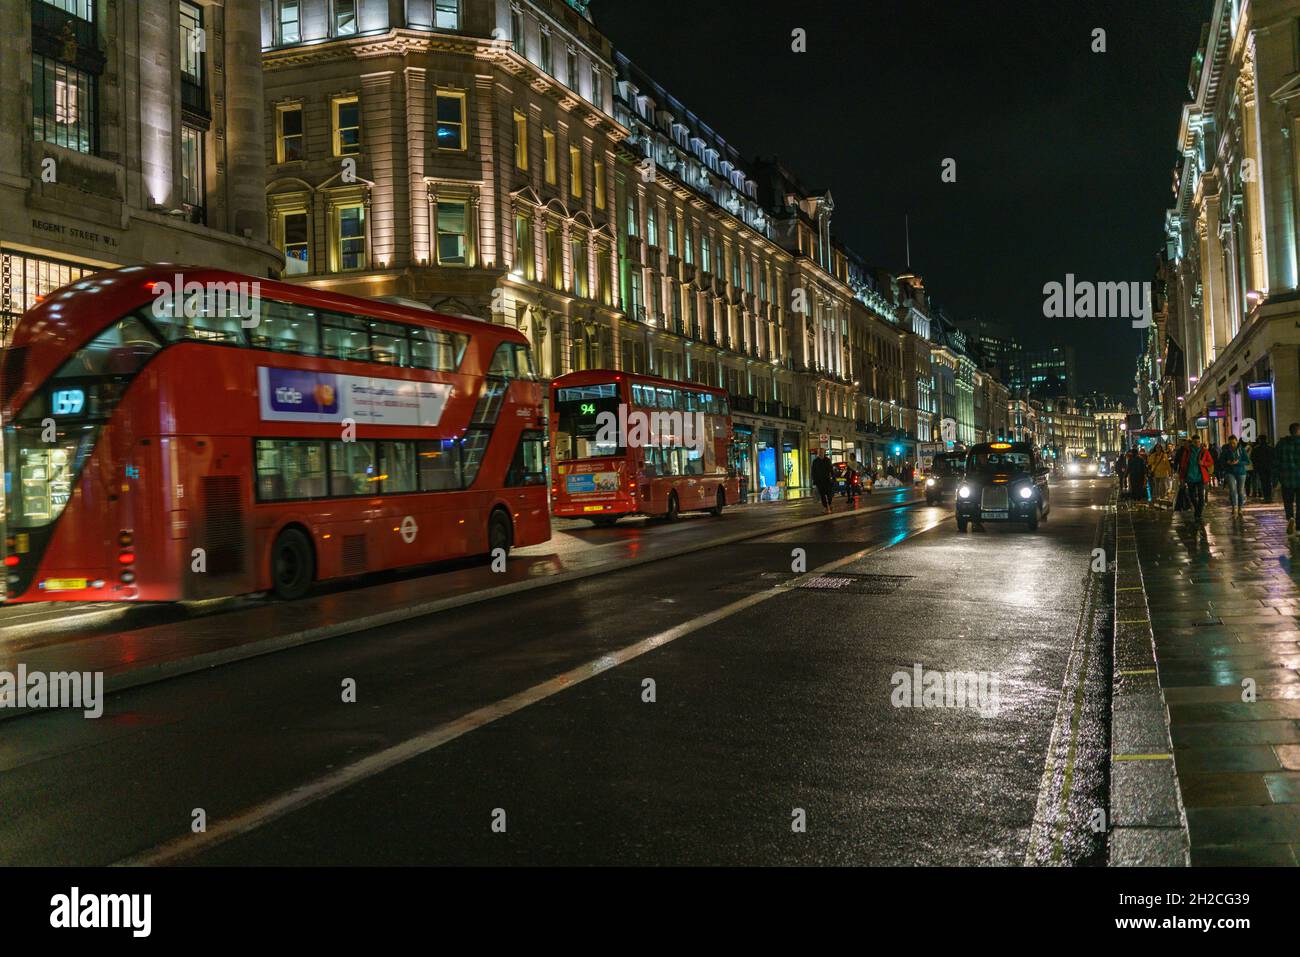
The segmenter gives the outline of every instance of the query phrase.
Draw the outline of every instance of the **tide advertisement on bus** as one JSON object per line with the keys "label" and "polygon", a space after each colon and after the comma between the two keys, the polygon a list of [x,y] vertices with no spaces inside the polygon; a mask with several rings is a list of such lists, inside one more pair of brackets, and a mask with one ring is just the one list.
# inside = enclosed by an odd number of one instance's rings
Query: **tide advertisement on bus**
{"label": "tide advertisement on bus", "polygon": [[452,389],[449,384],[346,375],[309,370],[268,367],[258,367],[259,405],[260,415],[263,421],[282,421],[339,423],[345,420],[375,425],[432,427],[438,425]]}
{"label": "tide advertisement on bus", "polygon": [[565,490],[568,494],[600,499],[615,496],[621,488],[623,463],[609,463],[588,462],[560,466],[560,472],[565,482]]}

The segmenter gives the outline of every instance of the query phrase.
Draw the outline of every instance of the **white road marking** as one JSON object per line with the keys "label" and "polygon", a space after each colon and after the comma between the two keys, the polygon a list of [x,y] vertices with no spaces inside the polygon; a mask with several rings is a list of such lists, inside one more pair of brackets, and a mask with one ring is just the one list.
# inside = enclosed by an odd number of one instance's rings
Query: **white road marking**
{"label": "white road marking", "polygon": [[778,586],[749,595],[706,614],[578,666],[566,672],[350,764],[218,822],[199,834],[189,833],[117,862],[117,866],[154,866],[176,863],[254,830],[277,819],[431,751],[470,732],[483,727],[690,634],[799,587],[801,583],[853,563],[945,523],[946,517],[867,547],[812,570]]}

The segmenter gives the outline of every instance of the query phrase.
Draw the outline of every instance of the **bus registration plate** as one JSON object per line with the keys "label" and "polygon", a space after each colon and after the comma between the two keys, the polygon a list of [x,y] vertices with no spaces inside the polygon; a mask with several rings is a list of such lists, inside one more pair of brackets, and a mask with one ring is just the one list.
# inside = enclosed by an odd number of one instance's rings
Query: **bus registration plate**
{"label": "bus registration plate", "polygon": [[44,590],[51,591],[81,590],[86,588],[88,580],[84,578],[53,578],[44,580]]}

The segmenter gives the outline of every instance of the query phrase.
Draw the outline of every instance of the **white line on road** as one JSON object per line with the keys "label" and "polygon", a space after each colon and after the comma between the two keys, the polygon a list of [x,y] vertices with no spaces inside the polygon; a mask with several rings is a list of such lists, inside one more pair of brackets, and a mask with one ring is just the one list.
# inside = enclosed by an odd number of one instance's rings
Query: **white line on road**
{"label": "white line on road", "polygon": [[176,863],[255,829],[435,749],[470,732],[483,727],[654,650],[798,587],[803,582],[830,572],[944,524],[946,517],[909,532],[903,533],[826,564],[775,587],[744,597],[706,614],[578,666],[523,691],[483,707],[250,808],[211,826],[205,833],[188,834],[118,862],[116,866],[152,866]]}

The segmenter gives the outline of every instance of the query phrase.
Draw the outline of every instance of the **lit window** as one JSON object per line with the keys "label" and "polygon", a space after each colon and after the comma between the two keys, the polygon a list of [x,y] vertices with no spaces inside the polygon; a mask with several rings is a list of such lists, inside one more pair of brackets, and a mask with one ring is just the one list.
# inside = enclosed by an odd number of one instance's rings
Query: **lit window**
{"label": "lit window", "polygon": [[557,183],[557,147],[555,134],[552,130],[544,129],[544,172],[546,182],[553,185]]}
{"label": "lit window", "polygon": [[282,229],[282,251],[285,256],[285,275],[307,274],[311,271],[310,263],[308,217],[304,210],[284,212],[281,217]]}
{"label": "lit window", "polygon": [[521,56],[525,55],[525,40],[523,20],[521,12],[517,10],[512,10],[511,17],[511,36],[512,48],[515,53]]}
{"label": "lit window", "polygon": [[573,276],[572,291],[580,298],[589,298],[589,283],[587,253],[586,243],[581,238],[573,238],[570,244],[570,253],[572,262]]}
{"label": "lit window", "polygon": [[438,30],[459,30],[460,13],[459,8],[459,0],[435,0],[435,25]]}
{"label": "lit window", "polygon": [[302,160],[304,156],[303,117],[301,103],[277,107],[277,162],[281,163]]}
{"label": "lit window", "polygon": [[468,248],[468,204],[464,201],[441,201],[437,202],[437,240],[438,262],[442,265],[466,265]]}
{"label": "lit window", "polygon": [[279,44],[290,44],[300,42],[299,4],[297,0],[279,0]]}
{"label": "lit window", "polygon": [[203,81],[202,56],[206,46],[206,42],[202,26],[202,8],[183,0],[179,6],[180,60],[180,70],[182,78],[200,87]]}
{"label": "lit window", "polygon": [[337,97],[333,102],[333,152],[335,156],[353,155],[361,152],[360,128],[360,111],[359,102],[356,96]]}
{"label": "lit window", "polygon": [[457,92],[438,92],[436,99],[436,139],[438,149],[461,151],[467,148],[465,116],[465,94]]}
{"label": "lit window", "polygon": [[594,165],[594,177],[595,205],[597,209],[605,210],[606,204],[606,200],[605,196],[606,190],[605,165],[602,161],[596,161]]}
{"label": "lit window", "polygon": [[553,60],[553,53],[550,34],[548,30],[543,28],[540,33],[540,66],[549,74],[554,75]]}
{"label": "lit window", "polygon": [[37,54],[32,59],[33,134],[36,140],[54,144],[83,153],[93,153],[95,149],[95,78],[92,74]]}
{"label": "lit window", "polygon": [[570,174],[570,193],[575,198],[580,198],[582,194],[582,159],[580,147],[570,145],[569,150]]}
{"label": "lit window", "polygon": [[357,33],[356,0],[334,0],[335,24],[335,33],[339,36],[351,35]]}
{"label": "lit window", "polygon": [[521,212],[515,215],[515,255],[514,262],[515,270],[521,273],[523,277],[531,281],[535,278],[534,254],[531,225],[527,215]]}
{"label": "lit window", "polygon": [[366,265],[366,249],[364,207],[358,204],[337,207],[336,212],[336,243],[338,270],[343,271],[363,269]]}
{"label": "lit window", "polygon": [[515,139],[515,164],[517,169],[526,171],[528,167],[528,126],[526,114],[515,110],[514,115]]}
{"label": "lit window", "polygon": [[203,132],[190,126],[182,126],[181,150],[182,184],[183,202],[200,215],[205,203],[205,165]]}
{"label": "lit window", "polygon": [[646,221],[647,225],[646,236],[646,241],[649,246],[655,247],[659,246],[658,221],[656,206],[652,200],[647,205]]}

